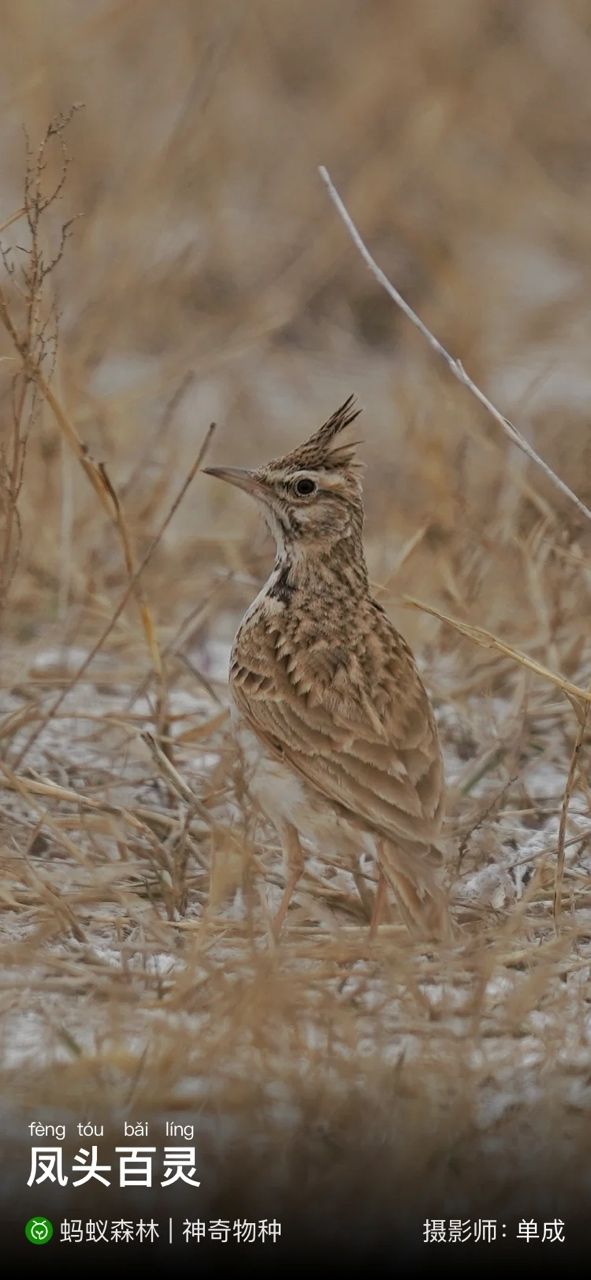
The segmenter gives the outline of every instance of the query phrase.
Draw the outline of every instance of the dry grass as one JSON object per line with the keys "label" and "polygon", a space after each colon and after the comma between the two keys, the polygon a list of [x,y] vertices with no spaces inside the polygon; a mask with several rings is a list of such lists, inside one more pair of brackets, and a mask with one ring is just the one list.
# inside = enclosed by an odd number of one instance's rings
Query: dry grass
{"label": "dry grass", "polygon": [[[588,350],[591,252],[588,81],[591,64],[591,3],[478,0],[385,4],[323,1],[307,14],[294,0],[271,3],[71,4],[15,6],[3,40],[6,75],[0,227],[6,262],[0,344],[3,629],[0,746],[2,1092],[16,1125],[44,1110],[89,1116],[199,1114],[205,1152],[242,1150],[245,1188],[256,1137],[266,1160],[292,1135],[281,1176],[292,1197],[299,1170],[313,1166],[326,1193],[336,1161],[344,1205],[366,1185],[374,1156],[408,1209],[453,1216],[469,1201],[478,1168],[494,1215],[537,1178],[541,1196],[559,1174],[565,1198],[580,1186],[589,1139],[591,890],[588,698],[591,591],[588,523],[461,392],[362,267],[317,177],[325,162],[379,263],[441,340],[586,505],[591,501]],[[228,721],[225,664],[234,624],[265,574],[271,551],[248,504],[194,472],[210,420],[219,423],[208,461],[258,462],[293,444],[353,389],[364,405],[368,549],[377,594],[417,650],[437,703],[449,777],[449,872],[458,924],[457,943],[441,952],[416,946],[393,916],[371,949],[358,890],[327,849],[311,859],[281,944],[273,946],[268,919],[283,879],[274,837],[248,804]],[[37,149],[50,121],[83,98],[86,107],[46,142],[40,170]],[[31,140],[24,196],[22,121]],[[58,197],[41,209],[34,182]],[[62,187],[63,139],[73,159]],[[388,1211],[383,1192],[374,1203],[376,1221]],[[418,595],[432,615],[406,607]],[[303,1212],[317,1192],[301,1189]]]}

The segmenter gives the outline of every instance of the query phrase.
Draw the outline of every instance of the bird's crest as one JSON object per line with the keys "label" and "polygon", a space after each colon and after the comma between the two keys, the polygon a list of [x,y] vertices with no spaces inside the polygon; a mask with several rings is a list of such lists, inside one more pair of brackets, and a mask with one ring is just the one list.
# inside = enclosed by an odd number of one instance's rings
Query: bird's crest
{"label": "bird's crest", "polygon": [[322,467],[329,469],[347,468],[355,464],[355,448],[359,441],[349,442],[333,445],[336,437],[359,416],[362,410],[356,407],[355,395],[351,395],[308,440],[280,459],[274,460],[269,466],[296,469]]}

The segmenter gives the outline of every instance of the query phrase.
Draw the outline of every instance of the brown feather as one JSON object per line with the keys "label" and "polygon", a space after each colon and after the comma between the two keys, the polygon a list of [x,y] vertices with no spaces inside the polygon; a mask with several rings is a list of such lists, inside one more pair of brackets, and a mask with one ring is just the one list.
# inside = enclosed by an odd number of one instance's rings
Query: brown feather
{"label": "brown feather", "polygon": [[[302,446],[256,471],[253,493],[260,501],[278,545],[278,559],[265,587],[245,615],[233,645],[230,680],[236,706],[270,760],[278,761],[303,783],[312,809],[320,804],[340,816],[354,829],[372,834],[381,869],[395,891],[406,919],[430,932],[446,933],[447,910],[433,873],[443,809],[443,769],[438,737],[430,703],[409,648],[370,593],[362,542],[363,506],[353,444],[333,443],[359,413],[351,396]],[[278,828],[290,831],[278,790],[276,798]],[[297,472],[304,471],[306,480],[300,495]]]}

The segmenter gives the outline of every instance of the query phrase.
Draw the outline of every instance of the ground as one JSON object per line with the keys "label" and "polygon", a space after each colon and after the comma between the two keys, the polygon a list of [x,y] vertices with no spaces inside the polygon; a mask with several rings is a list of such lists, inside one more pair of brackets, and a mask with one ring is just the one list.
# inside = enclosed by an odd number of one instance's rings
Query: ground
{"label": "ground", "polygon": [[[262,1164],[309,1219],[320,1195],[350,1209],[370,1185],[376,1224],[387,1218],[389,1187],[410,1213],[455,1217],[479,1204],[491,1215],[518,1208],[565,1217],[587,1182],[590,1092],[591,834],[585,691],[591,686],[589,520],[520,453],[421,340],[363,267],[317,176],[327,163],[376,258],[446,346],[587,505],[591,497],[588,415],[589,162],[585,94],[591,60],[589,4],[455,2],[412,6],[323,2],[306,19],[293,1],[255,4],[246,16],[230,5],[158,4],[76,7],[59,0],[60,18],[23,4],[6,33],[7,106],[0,199],[3,441],[0,453],[1,538],[0,1065],[11,1195],[22,1189],[26,1124],[37,1116],[91,1119],[198,1117],[200,1157],[216,1178],[250,1203]],[[368,564],[375,593],[414,649],[436,708],[447,773],[446,864],[457,934],[445,948],[418,944],[392,911],[372,944],[356,886],[333,850],[308,850],[306,871],[278,943],[268,925],[284,879],[276,839],[246,796],[228,714],[227,661],[233,631],[268,571],[273,551],[247,500],[196,471],[212,420],[206,463],[255,465],[296,445],[352,391],[361,400]],[[408,604],[411,596],[451,622]]]}

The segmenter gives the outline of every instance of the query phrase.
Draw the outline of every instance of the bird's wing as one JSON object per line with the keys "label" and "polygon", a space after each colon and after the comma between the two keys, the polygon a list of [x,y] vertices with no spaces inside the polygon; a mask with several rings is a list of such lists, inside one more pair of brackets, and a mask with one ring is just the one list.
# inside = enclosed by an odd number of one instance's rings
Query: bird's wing
{"label": "bird's wing", "polygon": [[306,651],[293,653],[285,636],[268,628],[258,633],[258,645],[236,646],[231,667],[231,688],[238,708],[265,746],[332,802],[344,808],[351,818],[391,840],[426,847],[436,840],[441,821],[442,769],[438,739],[428,699],[408,647],[383,615],[365,645],[341,652],[319,643]]}

